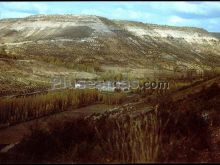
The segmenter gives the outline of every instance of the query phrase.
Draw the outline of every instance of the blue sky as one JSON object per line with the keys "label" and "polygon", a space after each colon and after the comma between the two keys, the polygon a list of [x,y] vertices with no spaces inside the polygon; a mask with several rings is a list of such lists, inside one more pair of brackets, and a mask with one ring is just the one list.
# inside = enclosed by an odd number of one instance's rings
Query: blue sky
{"label": "blue sky", "polygon": [[205,1],[188,2],[180,1],[182,2],[177,1],[163,2],[165,1],[157,2],[149,2],[139,1],[134,2],[128,1],[129,2],[122,1],[117,2],[111,1],[107,2],[107,1],[100,2],[96,1],[91,2],[87,1],[87,2],[83,1],[73,2],[68,1],[64,2],[59,2],[52,2],[0,2],[0,18],[12,18],[25,17],[30,15],[41,14],[82,14],[97,15],[106,17],[112,19],[117,19],[130,20],[142,22],[147,23],[151,23],[167,25],[182,26],[187,26],[200,27],[213,32],[220,32],[220,2],[215,1],[211,2]]}

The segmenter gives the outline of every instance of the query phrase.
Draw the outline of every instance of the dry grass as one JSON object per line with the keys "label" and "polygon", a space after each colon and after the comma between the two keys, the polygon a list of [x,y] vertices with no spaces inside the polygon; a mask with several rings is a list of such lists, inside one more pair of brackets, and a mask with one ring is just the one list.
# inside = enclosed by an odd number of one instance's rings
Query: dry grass
{"label": "dry grass", "polygon": [[155,112],[136,113],[134,109],[130,108],[123,108],[118,111],[107,112],[101,115],[97,114],[94,114],[85,118],[72,121],[68,121],[61,123],[52,123],[50,130],[38,129],[33,129],[31,135],[26,137],[15,149],[8,158],[3,159],[7,162],[33,162],[38,163],[47,162],[62,163],[60,162],[69,163],[136,163],[157,162],[160,144],[160,123]]}
{"label": "dry grass", "polygon": [[[213,153],[211,143],[211,137],[210,127],[215,127],[219,128],[219,108],[220,104],[219,100],[220,96],[220,88],[216,82],[210,86],[207,86],[198,92],[194,90],[194,94],[192,89],[197,88],[197,85],[187,88],[187,90],[191,90],[191,94],[180,100],[173,100],[172,97],[167,97],[161,100],[160,112],[160,117],[162,121],[162,135],[161,137],[162,141],[160,157],[160,162],[198,162],[205,161],[210,162],[214,161],[212,155],[217,153]],[[201,158],[200,154],[205,152],[209,154],[207,158]],[[207,118],[204,117],[203,114],[207,114]],[[177,94],[182,92],[181,89]],[[211,83],[208,80],[207,83]]]}
{"label": "dry grass", "polygon": [[4,123],[12,124],[29,120],[56,113],[64,111],[71,109],[77,108],[96,103],[102,103],[114,105],[117,104],[121,104],[125,98],[125,96],[123,93],[103,94],[95,90],[80,90],[70,89],[72,90],[67,90],[55,92],[50,92],[46,94],[39,95],[26,97],[16,98],[8,98],[0,101],[0,124],[6,124]]}

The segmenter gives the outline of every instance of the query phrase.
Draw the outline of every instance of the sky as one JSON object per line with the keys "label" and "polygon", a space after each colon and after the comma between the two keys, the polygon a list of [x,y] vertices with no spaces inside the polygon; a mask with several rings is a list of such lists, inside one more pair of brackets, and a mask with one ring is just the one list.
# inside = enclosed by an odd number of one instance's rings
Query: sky
{"label": "sky", "polygon": [[203,28],[211,32],[220,32],[220,2],[216,1],[209,2],[207,1],[166,1],[168,2],[162,1],[137,1],[133,2],[129,1],[116,1],[118,2],[110,1],[102,1],[104,2],[96,1],[91,1],[93,2],[86,1],[70,2],[72,1],[61,2],[57,1],[39,2],[34,1],[32,2],[0,2],[0,19],[5,18],[19,18],[39,14],[77,14],[96,15],[105,17],[111,19],[131,20],[145,23],[149,23],[165,25],[182,26],[198,27]]}

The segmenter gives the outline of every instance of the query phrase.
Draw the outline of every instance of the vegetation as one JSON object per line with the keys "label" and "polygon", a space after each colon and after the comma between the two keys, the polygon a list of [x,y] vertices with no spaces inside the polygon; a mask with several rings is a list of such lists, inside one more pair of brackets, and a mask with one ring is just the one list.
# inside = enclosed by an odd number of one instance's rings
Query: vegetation
{"label": "vegetation", "polygon": [[100,79],[105,80],[120,80],[118,81],[123,80],[124,76],[123,77],[122,73],[115,73],[115,71],[109,70],[110,71],[106,71],[106,72],[101,74],[100,77]]}
{"label": "vegetation", "polygon": [[75,61],[71,61],[71,59],[67,58],[68,59],[52,56],[42,56],[40,57],[34,57],[38,60],[42,60],[48,63],[53,64],[58,66],[62,66],[67,68],[70,69],[74,69],[78,71],[83,71],[92,73],[97,72],[101,72],[103,71],[100,64],[97,62],[95,62],[95,61],[91,63],[92,62],[78,62],[76,63]]}
{"label": "vegetation", "polygon": [[[207,88],[204,87],[200,92],[189,95],[186,99],[182,100],[174,101],[168,96],[165,98],[160,97],[160,116],[163,127],[161,139],[162,143],[161,144],[160,162],[198,162],[205,161],[212,162],[219,161],[219,156],[217,159],[213,157],[213,148],[211,140],[211,136],[210,127],[215,127],[219,128],[220,124],[219,108],[220,104],[220,88],[217,84],[213,84],[213,85]],[[206,157],[200,156],[204,151],[210,154]],[[203,114],[207,114],[206,118]]]}
{"label": "vegetation", "polygon": [[[136,111],[135,107],[122,107],[118,110],[114,111],[107,111],[101,114],[94,114],[81,118],[75,120],[51,123],[49,128],[42,128],[37,126],[32,129],[31,133],[24,138],[23,141],[8,153],[0,158],[0,162],[5,162],[9,163],[13,162],[44,163],[121,163],[171,162],[218,162],[220,158],[215,156],[217,151],[219,151],[219,146],[212,140],[210,127],[216,127],[218,130],[220,126],[220,117],[219,113],[220,99],[220,87],[216,82],[209,86],[205,86],[199,91],[189,94],[188,96],[178,100],[173,100],[171,93],[165,93],[158,95],[156,107],[153,111],[147,112],[140,112]],[[58,106],[58,110],[65,110],[66,105],[76,106],[77,107],[96,102],[101,102],[109,104],[119,104],[124,98],[122,93],[117,93],[117,96],[101,94],[93,90],[84,91],[78,90],[67,90],[63,93],[51,94],[50,100],[58,99],[51,104]],[[197,83],[191,85],[191,90],[193,90]],[[208,153],[207,157],[204,157],[204,153]],[[185,89],[181,89],[175,92],[180,92]],[[65,94],[60,99],[59,95]],[[209,115],[204,117],[204,113]],[[8,104],[12,106],[15,104]]]}
{"label": "vegetation", "polygon": [[[118,162],[123,163],[163,162],[192,162],[199,161],[198,155],[206,149],[210,150],[210,133],[207,122],[201,115],[201,105],[195,101],[190,101],[192,98],[183,103],[177,102],[172,102],[167,96],[161,103],[160,108],[156,111],[148,113],[137,113],[133,108],[127,109],[125,108],[119,111],[107,112],[103,114],[94,114],[85,118],[72,121],[66,121],[62,123],[51,123],[49,130],[37,127],[33,129],[31,134],[24,139],[15,149],[12,153],[13,159],[7,161],[49,163],[47,162],[86,163],[114,163]],[[207,94],[215,89],[215,85],[205,91],[201,91],[197,96],[209,96],[210,99],[217,96],[218,91],[211,95]],[[215,108],[220,104],[215,104]]]}
{"label": "vegetation", "polygon": [[106,94],[100,93],[96,90],[86,90],[70,89],[72,90],[67,90],[56,92],[50,92],[46,94],[39,95],[26,97],[16,98],[8,98],[0,101],[0,124],[8,123],[11,124],[41,117],[47,115],[68,110],[70,109],[77,108],[88,105],[96,103],[114,104],[118,104],[122,103],[125,98],[125,94],[121,93]]}
{"label": "vegetation", "polygon": [[159,121],[157,121],[157,115],[154,111],[149,113],[137,114],[132,108],[128,109],[124,108],[119,111],[106,112],[102,115],[94,114],[87,117],[72,121],[59,122],[55,123],[51,123],[49,130],[42,128],[34,128],[29,136],[26,137],[15,149],[11,154],[12,157],[5,158],[7,159],[2,162],[25,162],[46,163],[50,162],[75,163],[118,163],[116,162],[125,163],[134,163],[153,162],[157,161],[160,141],[160,130]]}

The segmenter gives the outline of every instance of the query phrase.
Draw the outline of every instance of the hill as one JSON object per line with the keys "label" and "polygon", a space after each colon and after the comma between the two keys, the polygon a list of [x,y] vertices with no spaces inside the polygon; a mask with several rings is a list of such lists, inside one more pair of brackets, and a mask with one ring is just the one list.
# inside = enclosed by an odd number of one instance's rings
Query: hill
{"label": "hill", "polygon": [[204,70],[208,70],[219,69],[220,59],[220,43],[218,38],[205,30],[200,28],[188,27],[163,26],[138,22],[119,20],[112,20],[102,17],[91,15],[35,15],[24,18],[8,19],[0,19],[0,56],[1,72],[0,77],[2,93],[8,93],[12,88],[19,91],[29,87],[36,88],[43,86],[49,87],[51,78],[55,75],[65,75],[72,78],[103,78],[112,79],[116,77],[131,78],[152,78],[183,77],[187,75],[187,69],[194,69],[199,74],[203,74]]}

